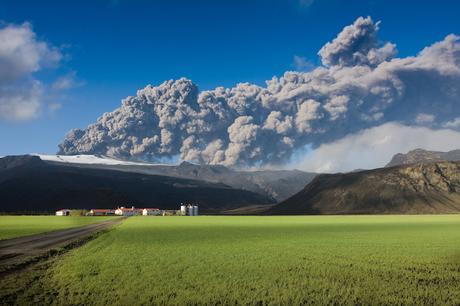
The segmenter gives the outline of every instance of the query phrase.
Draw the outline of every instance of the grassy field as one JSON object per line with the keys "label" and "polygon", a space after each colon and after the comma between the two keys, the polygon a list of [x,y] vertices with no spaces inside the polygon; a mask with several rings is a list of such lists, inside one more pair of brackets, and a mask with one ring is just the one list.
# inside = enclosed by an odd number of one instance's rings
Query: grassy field
{"label": "grassy field", "polygon": [[124,305],[151,304],[291,304],[419,304],[458,305],[460,301],[460,215],[443,216],[352,216],[238,217],[131,217],[111,231],[58,259],[47,271],[38,286],[36,281],[17,297],[23,303],[48,300],[58,304],[101,304]]}
{"label": "grassy field", "polygon": [[35,234],[43,232],[47,232],[62,229],[80,226],[103,221],[113,217],[76,217],[68,216],[64,217],[58,216],[0,216],[0,240]]}

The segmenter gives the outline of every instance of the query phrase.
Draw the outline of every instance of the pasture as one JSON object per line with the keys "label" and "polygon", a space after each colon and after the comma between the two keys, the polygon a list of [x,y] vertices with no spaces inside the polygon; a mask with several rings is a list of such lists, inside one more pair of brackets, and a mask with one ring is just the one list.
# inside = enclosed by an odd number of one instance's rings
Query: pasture
{"label": "pasture", "polygon": [[460,304],[460,216],[455,215],[431,216],[253,216],[241,217],[219,216],[181,217],[132,217],[89,243],[58,258],[40,279],[40,284],[34,283],[17,297],[21,303],[51,299],[56,304],[101,304],[124,305],[147,304],[274,304],[370,304],[374,305],[403,304],[427,304],[456,305]]}
{"label": "pasture", "polygon": [[97,222],[101,222],[115,217],[85,217],[75,216],[77,217],[69,216],[64,217],[58,216],[0,216],[0,240],[35,234],[57,230],[81,226]]}

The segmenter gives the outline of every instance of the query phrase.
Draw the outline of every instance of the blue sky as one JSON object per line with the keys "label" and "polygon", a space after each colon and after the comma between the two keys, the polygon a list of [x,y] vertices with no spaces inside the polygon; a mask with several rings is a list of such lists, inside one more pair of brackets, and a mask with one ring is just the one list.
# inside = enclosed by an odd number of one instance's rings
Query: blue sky
{"label": "blue sky", "polygon": [[424,47],[442,39],[449,33],[460,34],[460,1],[338,1],[332,0],[232,1],[42,1],[0,0],[0,26],[29,22],[38,38],[58,48],[64,57],[56,68],[37,71],[34,77],[49,85],[61,76],[74,74],[78,86],[46,98],[63,106],[55,111],[43,110],[38,117],[26,121],[6,120],[0,121],[0,155],[35,152],[56,153],[57,145],[71,128],[84,128],[102,114],[119,106],[120,100],[148,84],[156,85],[166,80],[184,76],[193,80],[202,90],[222,86],[233,86],[240,81],[262,84],[273,76],[281,76],[285,71],[296,69],[293,56],[301,56],[315,65],[319,65],[318,50],[358,17],[371,15],[374,20],[381,20],[380,40],[396,43],[400,57],[414,55]]}

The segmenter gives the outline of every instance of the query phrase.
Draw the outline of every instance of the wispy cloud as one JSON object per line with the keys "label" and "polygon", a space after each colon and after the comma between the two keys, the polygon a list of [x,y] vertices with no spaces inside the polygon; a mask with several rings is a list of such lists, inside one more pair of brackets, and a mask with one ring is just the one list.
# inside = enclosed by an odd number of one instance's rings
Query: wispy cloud
{"label": "wispy cloud", "polygon": [[48,108],[50,112],[55,112],[62,108],[62,104],[60,103],[50,103],[49,105],[48,103]]}
{"label": "wispy cloud", "polygon": [[323,144],[305,156],[303,161],[296,165],[297,168],[309,171],[322,172],[338,172],[351,171],[357,169],[369,169],[382,167],[388,163],[394,154],[399,153],[404,153],[417,148],[423,148],[428,150],[441,151],[446,151],[457,149],[460,142],[460,132],[446,129],[440,130],[435,130],[424,127],[413,127],[391,122],[379,126],[363,130],[357,133],[349,135],[337,141]]}
{"label": "wispy cloud", "polygon": [[418,124],[422,124],[431,123],[435,121],[435,117],[433,114],[419,113],[416,117],[415,122]]}
{"label": "wispy cloud", "polygon": [[455,118],[449,121],[444,124],[444,127],[449,128],[460,128],[460,117],[456,117],[458,118]]}
{"label": "wispy cloud", "polygon": [[293,58],[293,66],[296,71],[300,71],[305,72],[313,70],[315,67],[315,65],[307,59],[307,58],[296,55]]}
{"label": "wispy cloud", "polygon": [[71,71],[65,75],[58,78],[52,85],[52,89],[57,90],[67,90],[78,87],[82,86],[86,83],[85,82],[77,79],[76,73],[75,71]]}

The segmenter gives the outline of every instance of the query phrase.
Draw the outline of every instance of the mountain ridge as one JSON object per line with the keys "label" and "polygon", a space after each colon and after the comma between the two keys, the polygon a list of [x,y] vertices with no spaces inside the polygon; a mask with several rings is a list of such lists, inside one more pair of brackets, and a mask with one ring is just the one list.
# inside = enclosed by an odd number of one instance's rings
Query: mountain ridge
{"label": "mountain ridge", "polygon": [[[143,163],[133,163],[109,159],[106,164],[98,157],[94,159],[87,156],[71,159],[67,156],[58,155],[56,159],[48,156],[46,162],[53,164],[59,164],[72,167],[102,169],[106,169],[129,172],[133,172],[152,175],[159,175],[189,179],[196,179],[216,183],[222,183],[237,189],[241,189],[246,190],[270,197],[274,200],[278,202],[286,199],[299,191],[318,174],[296,170],[262,170],[252,171],[238,170],[219,165],[201,165],[188,162],[183,162],[178,165],[155,164]],[[92,161],[90,163],[78,162],[86,160]]]}
{"label": "mountain ridge", "polygon": [[72,167],[64,164],[43,162],[38,156],[9,156],[0,159],[0,211],[7,212],[32,211],[50,211],[61,208],[112,208],[119,205],[145,207],[157,207],[165,209],[176,209],[181,202],[189,202],[199,204],[201,212],[217,212],[221,210],[233,209],[248,205],[263,204],[272,204],[274,200],[253,192],[233,188],[225,184],[157,175],[118,171],[111,169],[103,169],[79,167]]}
{"label": "mountain ridge", "polygon": [[355,172],[332,174],[320,174],[300,192],[286,200],[274,206],[267,211],[268,214],[423,214],[460,213],[460,162],[451,162],[444,161],[439,162],[405,165]]}
{"label": "mountain ridge", "polygon": [[447,152],[437,151],[431,151],[418,148],[405,153],[399,153],[394,155],[389,163],[384,167],[391,167],[395,166],[412,164],[426,162],[449,161],[460,161],[460,150],[452,150]]}

